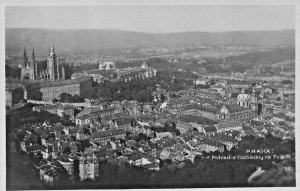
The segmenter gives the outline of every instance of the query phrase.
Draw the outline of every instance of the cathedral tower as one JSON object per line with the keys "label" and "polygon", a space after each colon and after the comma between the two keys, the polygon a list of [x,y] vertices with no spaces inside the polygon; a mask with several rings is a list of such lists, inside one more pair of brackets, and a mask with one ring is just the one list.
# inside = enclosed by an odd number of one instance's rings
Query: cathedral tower
{"label": "cathedral tower", "polygon": [[23,79],[24,77],[24,72],[27,64],[27,60],[28,60],[26,52],[26,48],[24,47],[23,59],[23,63],[21,65],[21,74],[20,78]]}
{"label": "cathedral tower", "polygon": [[55,53],[54,48],[54,43],[52,42],[51,48],[50,48],[47,60],[47,67],[49,74],[49,80],[57,80],[61,79],[59,77],[59,70],[57,56]]}
{"label": "cathedral tower", "polygon": [[29,63],[26,51],[26,49],[24,46],[23,61],[23,62],[21,66],[21,79],[31,79],[32,77],[32,73],[30,63]]}
{"label": "cathedral tower", "polygon": [[32,76],[33,78],[31,79],[37,79],[37,62],[36,64],[34,49],[32,49],[32,68],[33,72],[32,70]]}

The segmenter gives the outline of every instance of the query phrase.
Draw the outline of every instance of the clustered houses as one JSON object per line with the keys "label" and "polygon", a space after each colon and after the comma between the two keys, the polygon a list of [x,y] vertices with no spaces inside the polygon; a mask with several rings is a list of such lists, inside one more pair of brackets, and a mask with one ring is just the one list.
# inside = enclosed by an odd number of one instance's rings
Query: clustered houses
{"label": "clustered houses", "polygon": [[220,98],[220,94],[215,91],[211,89],[207,89],[199,90],[190,89],[186,91],[185,91],[183,95],[183,96],[190,97],[200,97],[207,98],[216,99]]}
{"label": "clustered houses", "polygon": [[[113,109],[107,109],[103,110],[98,108],[88,108],[82,111],[77,115],[75,119],[76,125],[87,125],[95,123],[100,123],[102,117],[107,116],[105,115],[110,115],[118,112],[117,110]],[[90,111],[85,111],[88,110]]]}
{"label": "clustered houses", "polygon": [[[275,102],[277,98],[261,101],[266,98],[259,98],[258,94],[254,88],[251,95],[246,93],[245,89],[238,89],[249,87],[249,83],[229,82],[219,82],[218,86],[227,87],[230,94],[237,90],[236,98],[225,97],[214,90],[183,90],[176,92],[167,92],[158,85],[153,94],[154,98],[153,102],[141,103],[137,101],[116,101],[108,103],[92,104],[93,107],[84,108],[75,116],[73,107],[59,104],[48,106],[40,106],[34,107],[34,111],[47,111],[61,116],[66,115],[74,116],[75,126],[63,126],[59,124],[42,123],[25,125],[20,128],[25,132],[23,138],[20,142],[20,150],[36,155],[40,155],[43,159],[35,164],[40,173],[41,180],[46,184],[53,185],[59,184],[60,180],[67,175],[69,180],[73,180],[76,175],[82,181],[89,179],[95,180],[101,172],[100,162],[106,161],[110,164],[121,166],[127,164],[150,170],[156,171],[160,169],[160,163],[165,160],[171,160],[173,164],[181,164],[188,160],[194,161],[195,155],[200,155],[204,152],[224,152],[224,150],[230,150],[239,146],[239,142],[245,135],[253,135],[259,137],[263,137],[269,133],[284,139],[293,138],[293,133],[290,129],[294,119],[294,114],[274,114],[263,107],[268,104],[278,104],[278,111],[280,107],[279,101]],[[168,94],[175,94],[177,98],[168,97],[163,103],[160,99],[161,93]],[[105,67],[109,69],[113,64],[106,63]]]}
{"label": "clustered houses", "polygon": [[[237,103],[227,102],[220,102],[215,97],[214,101],[210,100],[205,100],[213,97],[206,97],[204,100],[201,93],[200,97],[196,94],[192,94],[195,98],[188,100],[185,99],[181,100],[170,100],[166,107],[163,109],[169,112],[176,115],[189,115],[200,116],[212,120],[216,121],[229,120],[238,120],[242,121],[244,120],[248,120],[256,116],[257,116],[257,105],[255,96],[251,96],[247,94],[242,90],[242,93],[238,95]],[[194,91],[188,90],[187,94]]]}

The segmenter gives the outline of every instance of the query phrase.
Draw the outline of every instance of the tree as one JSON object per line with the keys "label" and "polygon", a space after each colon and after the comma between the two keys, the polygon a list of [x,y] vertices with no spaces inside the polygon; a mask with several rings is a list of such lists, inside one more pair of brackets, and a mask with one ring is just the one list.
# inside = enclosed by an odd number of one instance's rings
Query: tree
{"label": "tree", "polygon": [[164,102],[166,98],[164,94],[161,94],[160,96],[161,102]]}
{"label": "tree", "polygon": [[140,140],[149,140],[151,139],[144,134],[143,133],[139,133],[138,136],[135,137],[135,139],[138,143]]}
{"label": "tree", "polygon": [[76,94],[75,94],[72,99],[74,103],[75,102],[82,102],[85,100],[83,98]]}
{"label": "tree", "polygon": [[60,94],[59,98],[60,96],[60,101],[63,102],[67,102],[68,103],[72,102],[72,95],[71,95],[67,93],[64,93]]}
{"label": "tree", "polygon": [[64,155],[66,153],[70,154],[71,152],[71,151],[70,147],[65,147],[63,151]]}

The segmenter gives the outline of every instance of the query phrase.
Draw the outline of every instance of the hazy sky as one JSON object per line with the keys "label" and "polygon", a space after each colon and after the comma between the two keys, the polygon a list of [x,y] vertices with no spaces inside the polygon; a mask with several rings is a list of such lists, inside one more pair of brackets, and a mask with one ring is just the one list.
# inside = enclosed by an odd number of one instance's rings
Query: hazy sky
{"label": "hazy sky", "polygon": [[8,28],[40,28],[63,29],[119,29],[123,30],[160,33],[169,32],[192,31],[225,31],[248,30],[266,30],[295,29],[295,7],[278,5],[270,6],[231,6],[227,5],[221,6],[212,5],[202,6],[188,6],[151,5],[149,6],[119,6],[75,7],[55,7],[19,6],[11,6],[5,8],[5,26]]}

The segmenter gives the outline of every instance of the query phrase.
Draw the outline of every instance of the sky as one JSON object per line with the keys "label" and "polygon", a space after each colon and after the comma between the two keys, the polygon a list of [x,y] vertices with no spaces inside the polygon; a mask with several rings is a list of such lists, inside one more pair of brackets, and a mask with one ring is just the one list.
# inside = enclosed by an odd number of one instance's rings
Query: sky
{"label": "sky", "polygon": [[291,5],[256,5],[258,6],[237,5],[233,6],[229,5],[195,5],[161,5],[131,6],[88,6],[84,7],[64,6],[59,7],[39,6],[5,6],[5,28],[34,28],[57,29],[113,29],[142,32],[157,33],[181,32],[190,31],[204,31],[211,32],[251,30],[272,30],[295,29],[295,7]]}

